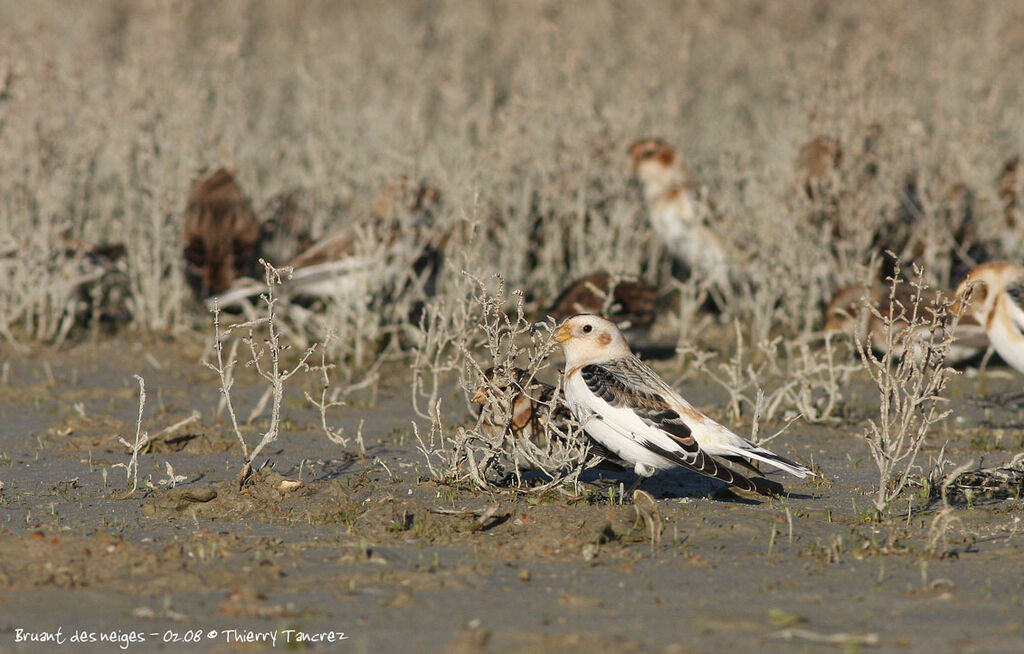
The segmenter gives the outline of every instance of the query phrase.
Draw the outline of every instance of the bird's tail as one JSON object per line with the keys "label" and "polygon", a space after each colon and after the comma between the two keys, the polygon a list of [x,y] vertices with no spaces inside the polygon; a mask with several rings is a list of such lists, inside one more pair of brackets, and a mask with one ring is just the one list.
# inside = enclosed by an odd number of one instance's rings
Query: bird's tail
{"label": "bird's tail", "polygon": [[748,448],[729,447],[735,455],[764,462],[800,478],[811,477],[817,476],[810,468],[781,456],[765,448],[756,446]]}

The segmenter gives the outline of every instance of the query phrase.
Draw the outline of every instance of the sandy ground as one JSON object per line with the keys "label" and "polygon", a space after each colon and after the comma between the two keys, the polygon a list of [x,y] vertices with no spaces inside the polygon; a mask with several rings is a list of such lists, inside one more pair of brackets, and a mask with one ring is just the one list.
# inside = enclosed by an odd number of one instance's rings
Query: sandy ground
{"label": "sandy ground", "polygon": [[[240,651],[310,645],[323,652],[558,652],[838,651],[1024,652],[1024,531],[1021,498],[955,504],[961,524],[949,532],[941,557],[925,554],[928,528],[938,508],[915,491],[905,494],[893,520],[872,521],[870,495],[878,475],[859,433],[870,407],[852,408],[849,422],[792,428],[772,444],[781,453],[822,467],[825,480],[786,480],[788,497],[750,499],[719,492],[681,474],[658,477],[645,486],[658,501],[647,523],[632,504],[609,503],[608,488],[629,477],[607,480],[590,473],[579,494],[487,494],[430,481],[410,433],[407,367],[387,369],[376,402],[354,400],[337,415],[351,435],[363,419],[366,454],[328,442],[297,387],[285,405],[285,434],[265,452],[271,464],[241,492],[232,482],[242,460],[235,437],[212,417],[218,394],[215,377],[198,363],[202,346],[125,340],[8,357],[0,408],[0,651],[55,651],[26,637],[60,637],[59,651]],[[981,408],[971,398],[1019,388],[1019,378],[997,368],[979,376],[958,376],[950,393],[957,416],[934,434],[952,460],[1000,464],[1021,450],[1022,411],[1015,408]],[[125,450],[116,437],[134,438],[137,395],[133,372],[145,376],[149,398],[143,426],[152,434],[198,410],[202,420],[159,440],[140,459],[140,477],[156,484],[126,498]],[[687,382],[682,392],[714,415],[721,398],[698,381]],[[236,393],[246,412],[261,390],[242,377]],[[159,485],[168,464],[188,479],[173,489]],[[282,479],[303,481],[297,490],[278,490]],[[243,644],[246,637],[278,640]]]}

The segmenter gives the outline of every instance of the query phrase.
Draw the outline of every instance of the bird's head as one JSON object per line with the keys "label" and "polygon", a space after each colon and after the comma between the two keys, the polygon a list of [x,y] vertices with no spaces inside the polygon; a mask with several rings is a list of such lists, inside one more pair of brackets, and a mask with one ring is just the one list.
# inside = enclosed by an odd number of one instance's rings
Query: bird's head
{"label": "bird's head", "polygon": [[648,196],[654,196],[673,186],[686,183],[688,175],[685,168],[673,148],[664,140],[657,138],[645,138],[633,143],[628,150],[631,171],[642,184]]}
{"label": "bird's head", "polygon": [[572,317],[563,322],[555,334],[555,340],[562,344],[568,366],[583,365],[613,360],[631,355],[631,351],[624,337],[613,322],[591,314],[580,314]]}
{"label": "bird's head", "polygon": [[644,138],[633,143],[628,150],[631,166],[634,173],[638,173],[641,166],[647,163],[655,164],[660,167],[667,168],[673,165],[676,160],[675,152],[669,144],[660,138]]}
{"label": "bird's head", "polygon": [[527,371],[519,368],[507,368],[503,366],[495,366],[484,371],[481,382],[472,398],[473,403],[483,404],[494,397],[508,397],[511,388],[517,388],[521,389],[528,380],[530,376]]}
{"label": "bird's head", "polygon": [[972,269],[956,290],[953,312],[962,312],[975,318],[983,325],[985,325],[998,297],[1013,280],[1024,273],[1024,268],[1011,262],[997,261],[982,264]]}

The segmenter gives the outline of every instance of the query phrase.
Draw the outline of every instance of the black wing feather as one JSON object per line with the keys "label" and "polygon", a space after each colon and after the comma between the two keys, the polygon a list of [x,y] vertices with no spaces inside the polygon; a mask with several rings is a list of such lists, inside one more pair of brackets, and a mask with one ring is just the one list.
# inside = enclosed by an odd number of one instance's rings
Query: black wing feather
{"label": "black wing feather", "polygon": [[642,441],[643,446],[684,468],[690,469],[704,475],[718,479],[730,485],[749,492],[759,492],[759,487],[749,479],[725,466],[718,463],[713,457],[706,455],[702,450],[696,449],[694,458],[692,462],[688,461],[677,453],[668,451],[648,441]]}
{"label": "black wing feather", "polygon": [[[717,479],[746,491],[759,492],[759,488],[748,478],[730,469],[702,451],[692,435],[691,429],[682,421],[678,412],[668,406],[664,396],[654,391],[638,390],[625,375],[617,374],[617,370],[601,364],[590,364],[580,370],[581,377],[590,391],[613,407],[631,409],[647,424],[664,432],[689,456],[668,450],[644,439],[639,442],[649,450],[680,466]],[[622,364],[631,364],[634,360],[626,360]]]}
{"label": "black wing feather", "polygon": [[664,397],[656,392],[639,390],[624,377],[618,374],[614,369],[598,364],[592,364],[582,368],[580,373],[589,390],[613,407],[631,409],[648,424],[664,431],[688,451],[695,451],[697,446],[693,439],[690,427],[683,422],[678,412],[670,407]]}

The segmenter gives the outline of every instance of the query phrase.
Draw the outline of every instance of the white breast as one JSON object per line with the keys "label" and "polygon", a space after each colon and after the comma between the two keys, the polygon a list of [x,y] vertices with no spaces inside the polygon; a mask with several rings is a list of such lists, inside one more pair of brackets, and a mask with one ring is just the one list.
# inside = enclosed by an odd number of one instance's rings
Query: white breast
{"label": "white breast", "polygon": [[648,426],[632,410],[613,407],[590,392],[578,371],[568,379],[564,390],[567,402],[584,429],[590,436],[624,460],[634,465],[636,474],[647,477],[659,470],[665,470],[677,467],[675,463],[656,454],[636,441],[638,435],[669,450],[677,448],[670,442],[659,442],[668,439],[663,433]]}
{"label": "white breast", "polygon": [[1024,337],[1015,323],[1014,318],[1021,319],[1024,323],[1024,315],[1016,315],[1022,312],[1004,297],[1000,297],[997,301],[994,310],[995,314],[990,323],[988,334],[992,345],[1000,356],[1011,366],[1018,371],[1024,373]]}

